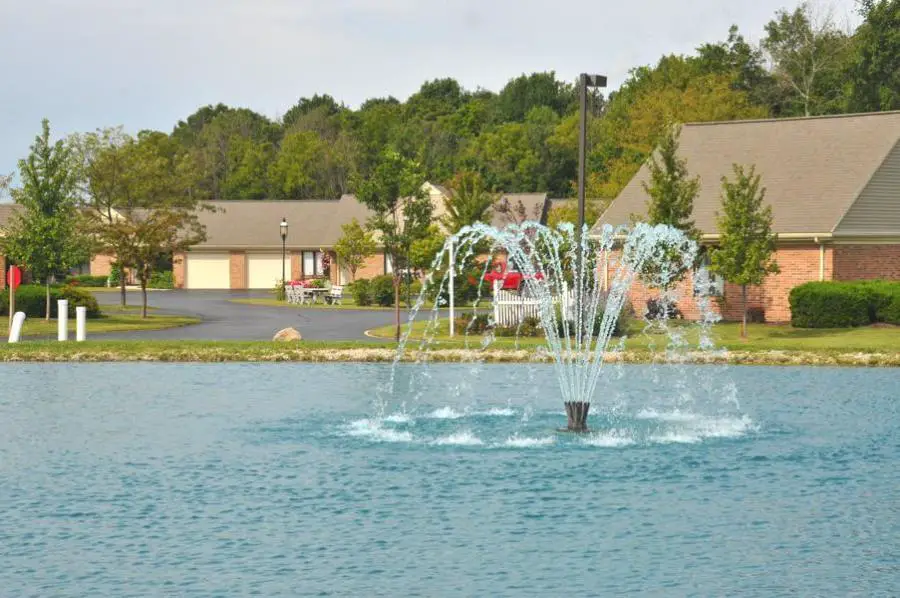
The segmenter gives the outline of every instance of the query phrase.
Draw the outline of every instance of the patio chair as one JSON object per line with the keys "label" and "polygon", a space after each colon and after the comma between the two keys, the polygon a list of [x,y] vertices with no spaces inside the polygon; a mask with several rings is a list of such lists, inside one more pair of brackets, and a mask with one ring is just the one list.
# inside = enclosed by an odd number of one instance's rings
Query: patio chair
{"label": "patio chair", "polygon": [[330,291],[325,298],[326,302],[332,305],[338,305],[342,304],[343,292],[343,286],[338,286],[335,285],[331,286]]}

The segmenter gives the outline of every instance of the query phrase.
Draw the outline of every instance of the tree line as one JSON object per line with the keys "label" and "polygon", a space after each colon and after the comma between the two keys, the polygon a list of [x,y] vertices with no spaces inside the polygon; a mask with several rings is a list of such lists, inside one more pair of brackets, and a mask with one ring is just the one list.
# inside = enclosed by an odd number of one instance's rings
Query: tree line
{"label": "tree line", "polygon": [[[135,138],[178,163],[185,191],[198,199],[281,199],[336,198],[353,190],[353,180],[365,180],[375,171],[386,147],[419,164],[428,180],[442,184],[463,170],[481,174],[488,191],[521,192],[545,191],[556,197],[572,197],[577,174],[577,87],[549,72],[517,76],[499,91],[467,90],[452,78],[430,80],[404,102],[392,97],[367,99],[357,110],[340,104],[327,93],[302,98],[277,120],[248,109],[217,104],[203,107],[175,125],[163,144],[156,133],[141,133]],[[900,109],[900,0],[861,0],[857,6],[863,22],[853,31],[841,26],[839,18],[808,3],[777,12],[765,27],[765,35],[759,44],[750,44],[734,25],[723,40],[699,46],[692,55],[665,55],[656,64],[634,68],[620,88],[607,97],[598,93],[592,97],[588,155],[588,195],[600,199],[615,197],[662,138],[666,123],[815,115]],[[122,142],[121,130],[111,129],[94,133],[114,145]]]}

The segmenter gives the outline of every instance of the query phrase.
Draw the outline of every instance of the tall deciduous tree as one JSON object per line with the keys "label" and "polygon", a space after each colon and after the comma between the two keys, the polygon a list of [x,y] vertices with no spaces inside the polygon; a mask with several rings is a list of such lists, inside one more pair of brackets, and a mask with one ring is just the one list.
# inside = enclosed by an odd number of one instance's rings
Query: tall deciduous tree
{"label": "tall deciduous tree", "polygon": [[357,181],[357,196],[374,214],[368,224],[370,229],[377,232],[385,253],[391,259],[395,299],[396,341],[400,340],[400,290],[402,270],[408,268],[408,258],[412,244],[418,239],[427,236],[431,218],[432,206],[429,198],[423,190],[425,178],[418,164],[402,156],[396,150],[388,149],[382,155],[381,160],[369,178]]}
{"label": "tall deciduous tree", "polygon": [[742,323],[741,334],[744,339],[747,335],[747,286],[760,285],[770,273],[777,273],[779,269],[774,257],[777,235],[772,232],[772,207],[764,204],[765,188],[761,186],[760,177],[752,166],[748,171],[742,166],[734,164],[734,180],[722,177],[722,212],[716,216],[720,237],[718,246],[711,251],[711,269],[729,282],[740,285],[742,289]]}
{"label": "tall deciduous tree", "polygon": [[147,316],[147,285],[159,261],[205,240],[205,229],[200,223],[198,213],[203,207],[190,191],[191,173],[186,170],[185,161],[188,157],[182,152],[172,151],[170,138],[162,134],[147,131],[135,139],[127,136],[117,143],[104,143],[89,157],[85,169],[88,178],[87,221],[97,251],[114,256],[118,264],[133,269],[142,289],[142,318]]}
{"label": "tall deciduous tree", "polygon": [[850,97],[850,109],[856,111],[875,111],[900,109],[900,0],[860,0],[860,11],[866,20],[859,28],[855,37],[855,52],[849,74],[851,92]]}
{"label": "tall deciduous tree", "polygon": [[342,235],[334,246],[340,265],[348,269],[352,281],[355,281],[357,271],[377,250],[377,245],[369,232],[354,218],[351,222],[342,225]]}
{"label": "tall deciduous tree", "polygon": [[77,169],[70,150],[61,139],[51,143],[49,120],[43,119],[41,134],[37,136],[28,157],[18,162],[22,186],[12,190],[13,199],[24,208],[13,217],[2,239],[3,251],[20,264],[24,264],[34,277],[44,282],[46,289],[46,304],[45,319],[49,320],[51,315],[50,286],[57,275],[85,262],[89,256],[88,244],[79,227]]}
{"label": "tall deciduous tree", "polygon": [[809,2],[803,2],[792,13],[782,9],[776,13],[776,18],[766,25],[766,36],[761,44],[771,59],[775,77],[782,87],[788,106],[788,114],[807,116],[841,111],[843,102],[841,74],[844,69],[849,45],[849,37],[838,29],[830,14],[817,15]]}

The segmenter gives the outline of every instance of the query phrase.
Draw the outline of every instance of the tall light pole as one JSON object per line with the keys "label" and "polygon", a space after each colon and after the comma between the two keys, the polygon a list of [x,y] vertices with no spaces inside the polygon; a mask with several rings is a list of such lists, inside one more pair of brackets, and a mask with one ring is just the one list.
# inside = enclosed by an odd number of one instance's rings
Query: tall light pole
{"label": "tall light pole", "polygon": [[587,107],[588,88],[601,88],[607,86],[607,77],[602,75],[581,74],[579,83],[580,105],[579,150],[578,179],[578,221],[576,231],[576,239],[580,248],[583,227],[585,223],[585,179],[586,157]]}
{"label": "tall light pole", "polygon": [[288,224],[284,216],[280,224],[280,234],[282,241],[282,285],[286,284],[286,270],[285,266],[286,252],[286,240],[288,232]]}
{"label": "tall light pole", "polygon": [[[581,342],[588,335],[593,335],[593,322],[584,322],[584,298],[585,288],[583,231],[585,223],[585,186],[588,88],[606,87],[607,81],[606,76],[600,75],[581,74],[579,80],[580,110],[578,178],[578,218],[576,234],[575,311],[575,320],[578,330],[573,330],[576,339]],[[565,402],[568,423],[567,430],[572,432],[583,433],[588,431],[587,420],[590,404],[588,400]]]}

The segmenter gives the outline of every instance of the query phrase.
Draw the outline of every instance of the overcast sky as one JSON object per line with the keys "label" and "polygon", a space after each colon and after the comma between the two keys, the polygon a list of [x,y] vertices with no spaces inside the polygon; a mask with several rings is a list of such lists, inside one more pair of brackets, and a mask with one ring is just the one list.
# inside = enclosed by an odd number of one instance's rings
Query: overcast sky
{"label": "overcast sky", "polygon": [[[777,9],[796,5],[790,0],[465,0],[0,0],[0,172],[12,171],[38,131],[41,117],[49,118],[55,136],[120,124],[133,133],[141,129],[171,130],[175,122],[208,102],[247,107],[277,118],[300,97],[325,92],[355,108],[365,98],[390,95],[404,100],[427,79],[452,76],[466,87],[499,90],[507,80],[520,74],[552,69],[568,81],[584,70],[609,75],[611,88],[619,85],[631,67],[656,62],[663,53],[688,53],[703,42],[724,40],[731,23],[755,43]],[[836,15],[855,23],[854,0],[832,0]]]}

